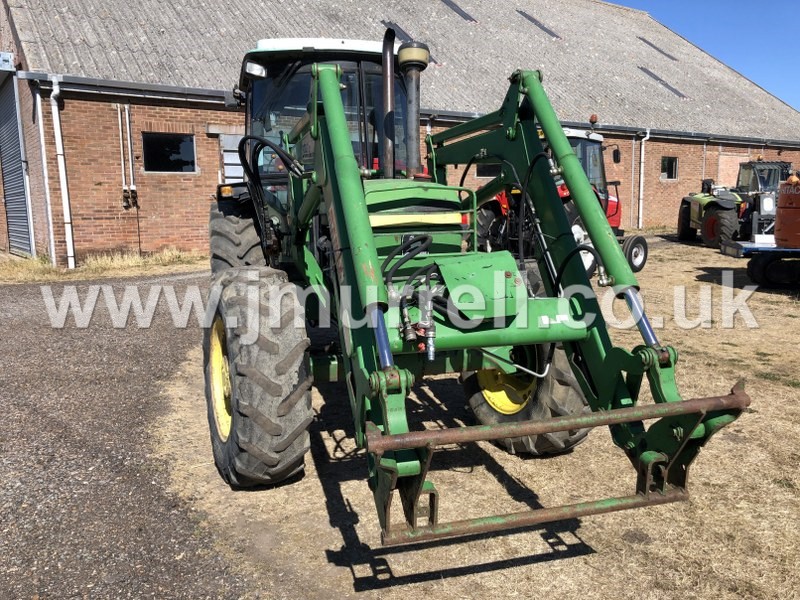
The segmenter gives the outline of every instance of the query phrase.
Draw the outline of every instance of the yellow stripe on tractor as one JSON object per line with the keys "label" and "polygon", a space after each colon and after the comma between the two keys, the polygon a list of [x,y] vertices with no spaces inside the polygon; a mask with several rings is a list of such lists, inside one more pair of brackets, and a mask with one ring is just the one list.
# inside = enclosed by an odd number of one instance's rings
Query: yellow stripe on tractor
{"label": "yellow stripe on tractor", "polygon": [[369,219],[370,224],[373,228],[380,227],[400,227],[413,226],[436,225],[453,225],[460,226],[463,221],[462,213],[457,212],[445,212],[441,213],[410,213],[394,214],[390,213],[374,214],[370,214]]}

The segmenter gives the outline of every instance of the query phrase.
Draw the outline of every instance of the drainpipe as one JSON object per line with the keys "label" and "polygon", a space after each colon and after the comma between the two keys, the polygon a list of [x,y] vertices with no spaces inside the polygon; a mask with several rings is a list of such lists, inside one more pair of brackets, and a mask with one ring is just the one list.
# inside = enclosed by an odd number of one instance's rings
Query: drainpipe
{"label": "drainpipe", "polygon": [[74,269],[76,265],[75,260],[75,252],[72,223],[71,207],[67,176],[66,162],[65,158],[59,104],[61,93],[58,76],[50,76],[53,85],[50,97],[58,167],[64,222],[68,269]]}
{"label": "drainpipe", "polygon": [[123,110],[122,105],[117,104],[118,120],[118,125],[120,152],[121,179],[122,185],[122,205],[125,210],[131,209],[130,194],[127,181],[125,155],[125,151],[122,114]]}
{"label": "drainpipe", "polygon": [[46,151],[41,92],[40,88],[36,86],[35,91],[36,113],[41,154],[43,183],[49,239],[49,252],[52,265],[56,266],[57,262],[55,246],[54,232],[49,181],[49,176]]}
{"label": "drainpipe", "polygon": [[643,215],[644,193],[645,158],[646,154],[645,149],[646,142],[651,138],[651,131],[648,127],[645,137],[640,141],[640,161],[639,184],[638,211],[638,217],[637,228],[640,229],[643,227]]}
{"label": "drainpipe", "polygon": [[129,164],[129,179],[130,199],[132,206],[138,208],[138,196],[135,182],[133,148],[133,142],[131,124],[131,115],[130,104],[126,104],[124,108],[125,110],[125,115],[127,131],[128,154]]}
{"label": "drainpipe", "polygon": [[634,176],[636,169],[636,134],[632,137],[631,160],[631,181],[630,198],[628,214],[629,214],[629,228],[633,228],[634,224],[633,207],[636,200],[636,180]]}

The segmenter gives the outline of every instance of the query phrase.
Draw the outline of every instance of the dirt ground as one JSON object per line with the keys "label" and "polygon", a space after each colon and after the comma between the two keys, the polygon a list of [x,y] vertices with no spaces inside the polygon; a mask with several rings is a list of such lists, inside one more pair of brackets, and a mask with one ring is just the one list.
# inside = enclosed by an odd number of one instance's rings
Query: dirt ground
{"label": "dirt ground", "polygon": [[[218,476],[212,462],[204,405],[200,348],[193,349],[163,395],[171,411],[159,424],[155,454],[171,466],[171,489],[185,502],[222,553],[254,584],[251,597],[288,598],[374,597],[481,598],[551,597],[570,598],[800,598],[800,477],[796,471],[800,456],[800,376],[795,367],[800,320],[798,293],[756,291],[746,303],[760,327],[751,330],[738,315],[733,329],[724,328],[722,270],[732,270],[736,295],[748,284],[744,263],[699,246],[683,246],[666,237],[654,237],[648,263],[639,276],[649,316],[665,319],[659,337],[679,350],[678,382],[684,398],[725,394],[739,378],[745,378],[753,405],[738,421],[718,434],[700,454],[690,474],[691,501],[558,523],[504,535],[474,537],[460,543],[447,541],[397,548],[381,548],[377,514],[366,481],[366,458],[352,444],[352,426],[344,387],[332,385],[313,390],[317,418],[311,427],[312,444],[304,478],[290,485],[258,491],[231,491]],[[489,444],[445,447],[434,456],[432,478],[441,495],[440,520],[444,521],[632,493],[636,477],[621,452],[613,446],[607,429],[597,429],[573,453],[544,460],[513,457]],[[472,422],[456,378],[444,377],[417,384],[410,408],[416,420],[447,426]],[[712,294],[711,328],[679,329],[674,319],[674,286],[686,286],[688,318],[696,317],[701,294]],[[613,331],[615,342],[629,348],[640,342],[636,331]]]}

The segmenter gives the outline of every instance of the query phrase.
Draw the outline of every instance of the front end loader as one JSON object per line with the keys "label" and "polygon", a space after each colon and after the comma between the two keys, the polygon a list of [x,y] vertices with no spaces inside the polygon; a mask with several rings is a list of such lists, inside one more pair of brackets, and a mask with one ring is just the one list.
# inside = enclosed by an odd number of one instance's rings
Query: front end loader
{"label": "front end loader", "polygon": [[[546,95],[538,71],[515,71],[499,110],[425,138],[425,169],[419,127],[419,81],[430,55],[422,43],[396,45],[390,29],[382,43],[335,40],[265,40],[245,56],[237,96],[245,105],[247,128],[239,147],[245,182],[220,186],[210,224],[216,312],[204,342],[207,405],[214,457],[219,472],[231,486],[244,487],[289,481],[302,470],[312,412],[309,392],[314,381],[342,381],[347,389],[357,445],[366,452],[368,474],[385,545],[517,528],[544,522],[687,499],[687,468],[713,434],[736,419],[750,401],[740,384],[728,395],[683,401],[675,384],[676,350],[660,343],[643,310],[636,279]],[[609,426],[613,440],[633,464],[636,483],[629,496],[468,520],[440,521],[437,490],[428,475],[436,450],[445,444],[492,441],[514,453],[541,455],[570,451],[598,426]],[[407,399],[413,384],[428,375],[459,373],[478,424],[459,428],[410,430]],[[597,285],[610,287],[631,309],[643,342],[630,350],[613,345],[596,296],[578,254],[588,247],[577,245],[554,181],[564,180],[590,238],[598,264]],[[502,191],[515,192],[523,199],[504,225],[512,242],[501,251],[481,251],[479,208]],[[449,182],[454,166],[477,162],[500,163],[501,174],[477,192]],[[645,377],[655,402],[637,402]],[[333,333],[323,345],[308,340],[320,332]]]}

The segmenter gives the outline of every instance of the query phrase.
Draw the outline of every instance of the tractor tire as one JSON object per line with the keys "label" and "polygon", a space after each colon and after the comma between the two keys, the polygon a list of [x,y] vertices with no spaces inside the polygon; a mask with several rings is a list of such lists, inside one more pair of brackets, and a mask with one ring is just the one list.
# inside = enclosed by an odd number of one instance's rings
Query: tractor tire
{"label": "tractor tire", "polygon": [[[534,420],[546,420],[554,417],[581,414],[588,411],[584,397],[570,367],[564,349],[557,346],[549,371],[545,377],[532,383],[534,387],[525,403],[519,411],[511,413],[504,408],[511,405],[507,395],[499,402],[493,397],[497,395],[504,396],[506,386],[516,386],[515,376],[503,376],[493,381],[487,371],[471,372],[465,377],[463,386],[470,406],[477,420],[484,425]],[[512,454],[528,454],[538,456],[558,454],[570,451],[587,437],[589,429],[576,429],[570,431],[502,439],[494,442]],[[549,349],[548,345],[536,346],[538,361],[542,365]]]}
{"label": "tractor tire", "polygon": [[[468,402],[479,423],[487,425],[533,420],[544,420],[554,417],[581,414],[590,410],[562,347],[558,346],[554,351],[552,363],[544,378],[538,379],[523,373],[518,376],[502,376],[495,369],[464,373],[463,386]],[[495,440],[496,444],[513,454],[528,454],[538,456],[558,454],[570,451],[587,437],[589,429],[578,429],[570,431]],[[540,373],[544,370],[546,359],[551,348],[549,344],[523,348],[534,355],[528,363],[533,370]],[[542,291],[541,278],[536,268],[527,268],[528,287],[531,292]],[[520,387],[527,387],[529,394],[519,393]],[[524,401],[515,403],[515,399]]]}
{"label": "tractor tire", "polygon": [[734,240],[738,229],[738,218],[735,210],[731,209],[722,209],[715,206],[707,208],[704,213],[701,225],[701,237],[704,244],[709,247],[718,249],[723,241]]}
{"label": "tractor tire", "polygon": [[626,259],[631,269],[635,273],[640,272],[645,266],[648,256],[648,246],[646,240],[643,236],[632,236],[625,239],[622,245],[622,249]]}
{"label": "tractor tire", "polygon": [[687,202],[682,202],[679,209],[678,217],[677,236],[679,241],[695,241],[697,237],[697,229],[691,226],[691,205]]}
{"label": "tractor tire", "polygon": [[760,286],[766,284],[765,273],[766,261],[764,255],[757,255],[748,260],[746,272],[749,279],[755,284]]}
{"label": "tractor tire", "polygon": [[308,373],[305,356],[309,343],[305,328],[295,324],[303,318],[294,285],[288,282],[284,273],[270,267],[229,269],[216,275],[211,289],[220,289],[219,302],[211,327],[205,330],[203,347],[204,353],[205,393],[214,461],[221,476],[231,487],[238,488],[276,484],[300,473],[304,467],[304,457],[311,445],[307,429],[313,418],[310,393],[312,379]]}
{"label": "tractor tire", "polygon": [[748,261],[747,274],[750,280],[762,287],[778,289],[793,288],[800,286],[800,261],[796,259],[787,259],[776,254],[757,254]]}
{"label": "tractor tire", "polygon": [[254,266],[261,267],[267,264],[261,247],[260,238],[255,222],[253,210],[248,206],[238,202],[227,201],[211,204],[209,226],[211,266],[212,273],[217,273],[232,267]]}

